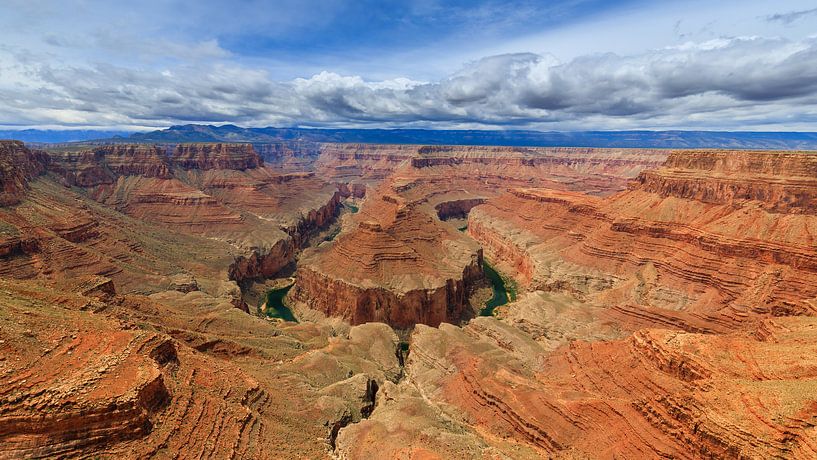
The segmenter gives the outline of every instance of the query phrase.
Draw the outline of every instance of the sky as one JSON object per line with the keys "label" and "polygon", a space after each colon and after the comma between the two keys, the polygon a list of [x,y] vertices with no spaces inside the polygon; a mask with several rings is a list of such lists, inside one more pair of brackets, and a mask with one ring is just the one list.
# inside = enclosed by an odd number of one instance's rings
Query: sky
{"label": "sky", "polygon": [[169,0],[0,0],[0,128],[147,130],[188,123],[231,124],[252,127],[262,126],[576,130],[673,129],[778,131],[817,131],[817,3],[798,0],[756,1],[528,0],[414,1],[274,0],[191,1]]}

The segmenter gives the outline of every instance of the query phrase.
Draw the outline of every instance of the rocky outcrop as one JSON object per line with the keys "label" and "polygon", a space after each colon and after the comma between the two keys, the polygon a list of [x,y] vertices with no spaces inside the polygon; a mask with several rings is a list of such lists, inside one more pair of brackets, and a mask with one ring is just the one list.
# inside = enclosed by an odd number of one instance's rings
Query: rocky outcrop
{"label": "rocky outcrop", "polygon": [[439,220],[462,219],[466,218],[473,207],[483,203],[487,200],[483,198],[471,198],[469,199],[464,199],[441,202],[435,206]]}
{"label": "rocky outcrop", "polygon": [[20,141],[0,141],[0,207],[13,205],[19,203],[27,190],[29,180],[43,173],[48,163],[48,158],[43,152],[31,151]]}
{"label": "rocky outcrop", "polygon": [[257,168],[263,166],[263,161],[251,144],[180,144],[174,149],[169,158],[170,163],[173,167],[188,170],[193,169],[202,171],[216,169],[244,170]]}
{"label": "rocky outcrop", "polygon": [[99,236],[99,222],[88,216],[77,216],[75,220],[57,222],[50,227],[54,231],[61,237],[73,243],[80,243],[90,240]]}
{"label": "rocky outcrop", "polygon": [[784,213],[817,213],[817,180],[814,175],[817,170],[817,155],[806,152],[745,152],[697,151],[693,152],[676,152],[670,155],[663,169],[642,172],[633,185],[634,188],[662,195],[701,201],[706,203],[733,204],[752,200],[771,212]]}
{"label": "rocky outcrop", "polygon": [[253,250],[249,256],[237,256],[228,269],[228,279],[238,282],[243,282],[249,280],[270,278],[287,266],[294,260],[299,248],[297,247],[292,239],[281,239],[274,246],[268,249]]}
{"label": "rocky outcrop", "polygon": [[[18,347],[24,346],[26,336],[4,335],[3,347],[5,357],[15,356],[12,373],[5,373],[0,394],[4,401],[0,411],[0,458],[22,458],[64,456],[74,456],[125,441],[142,438],[151,432],[155,418],[169,403],[172,397],[164,379],[161,366],[151,355],[162,342],[156,335],[127,331],[118,331],[98,336],[98,324],[80,333],[54,335],[40,357],[31,361],[32,353]],[[30,335],[39,338],[54,328],[43,325]]]}
{"label": "rocky outcrop", "polygon": [[39,246],[38,240],[31,238],[25,238],[13,237],[11,238],[6,238],[0,241],[0,258],[10,258],[19,255],[27,254],[30,255],[38,252]]}
{"label": "rocky outcrop", "polygon": [[342,197],[341,191],[333,193],[329,202],[318,208],[310,210],[292,225],[281,228],[289,237],[278,240],[272,247],[264,249],[254,249],[250,255],[237,257],[228,269],[228,278],[237,282],[256,279],[270,278],[294,261],[296,256],[304,246],[308,237],[317,230],[324,228],[333,220],[338,211]]}
{"label": "rocky outcrop", "polygon": [[479,249],[455,230],[445,227],[432,216],[433,210],[417,203],[408,203],[398,196],[384,194],[368,199],[365,209],[361,210],[356,231],[341,234],[332,243],[307,251],[299,262],[295,287],[290,294],[294,300],[330,316],[342,317],[354,324],[380,320],[396,327],[408,327],[417,323],[437,325],[441,322],[458,322],[468,309],[468,296],[476,283],[482,279],[482,255]]}
{"label": "rocky outcrop", "polygon": [[321,311],[326,315],[343,318],[353,324],[361,324],[371,322],[384,322],[396,328],[408,328],[416,324],[424,324],[436,326],[443,322],[457,323],[464,317],[468,306],[468,295],[476,284],[483,279],[481,253],[476,253],[459,278],[445,280],[438,286],[431,285],[418,289],[391,289],[380,287],[355,285],[338,278],[334,278],[315,270],[309,264],[298,270],[296,288],[291,296],[297,301],[301,301]]}
{"label": "rocky outcrop", "polygon": [[338,188],[342,195],[342,196],[347,198],[350,197],[361,199],[366,196],[367,186],[361,183],[352,183],[350,184],[342,183],[338,184]]}

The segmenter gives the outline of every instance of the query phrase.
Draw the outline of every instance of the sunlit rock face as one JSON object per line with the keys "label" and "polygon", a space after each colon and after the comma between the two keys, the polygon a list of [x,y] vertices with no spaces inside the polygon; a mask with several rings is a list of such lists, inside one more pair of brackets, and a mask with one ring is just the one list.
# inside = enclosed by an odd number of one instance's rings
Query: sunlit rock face
{"label": "sunlit rock face", "polygon": [[[15,141],[0,143],[0,389],[0,458],[84,457],[341,458],[587,458],[814,457],[815,381],[817,281],[815,153],[392,146],[345,144],[281,144],[92,145],[37,151]],[[489,261],[517,291],[516,300],[496,308],[494,317],[473,317],[486,287],[483,262]],[[268,319],[261,314],[257,292],[294,282],[285,301],[299,323]]]}
{"label": "sunlit rock face", "polygon": [[28,186],[28,181],[45,171],[48,158],[44,153],[30,150],[20,141],[0,141],[0,205],[7,206],[19,203],[24,196]]}

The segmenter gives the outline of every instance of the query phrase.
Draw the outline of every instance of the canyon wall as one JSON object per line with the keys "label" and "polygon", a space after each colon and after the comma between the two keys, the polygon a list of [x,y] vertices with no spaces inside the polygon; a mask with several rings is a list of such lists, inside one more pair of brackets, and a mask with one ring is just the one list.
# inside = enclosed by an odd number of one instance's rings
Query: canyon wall
{"label": "canyon wall", "polygon": [[439,220],[459,219],[463,219],[467,217],[471,209],[475,206],[482,204],[486,201],[484,198],[472,198],[449,201],[445,201],[438,203],[435,207]]}
{"label": "canyon wall", "polygon": [[666,164],[656,171],[645,171],[637,178],[635,187],[649,192],[719,204],[731,204],[742,201],[754,201],[771,212],[790,213],[817,213],[817,175],[817,161],[812,154],[804,152],[743,152],[697,151],[693,152],[676,152],[670,155]]}
{"label": "canyon wall", "polygon": [[309,235],[319,229],[326,227],[334,218],[338,211],[343,194],[339,191],[333,194],[329,202],[317,209],[313,209],[303,216],[293,225],[283,229],[289,237],[278,241],[271,248],[254,250],[250,256],[238,256],[228,269],[228,276],[230,280],[241,282],[256,279],[270,278],[294,261],[295,257],[303,247]]}
{"label": "canyon wall", "polygon": [[[731,167],[713,166],[713,170],[703,169],[709,165],[722,165],[724,152],[674,152],[663,169],[643,172],[628,190],[603,200],[575,193],[536,189],[516,189],[471,211],[468,232],[484,245],[486,256],[511,269],[522,283],[535,290],[570,292],[585,301],[605,306],[614,305],[622,315],[640,315],[641,306],[675,321],[688,313],[715,328],[734,328],[758,315],[812,314],[815,308],[811,300],[817,293],[810,283],[817,273],[814,248],[802,238],[815,223],[808,204],[810,193],[817,189],[817,185],[800,176],[782,175],[774,163],[774,154],[763,152],[739,152]],[[808,173],[814,154],[779,154],[781,161],[791,163],[792,171]],[[787,193],[768,193],[768,183]],[[736,187],[724,189],[719,185],[730,180]],[[692,165],[693,169],[680,169],[679,165]],[[797,199],[785,198],[792,192]]]}
{"label": "canyon wall", "polygon": [[479,249],[455,230],[443,226],[433,217],[432,210],[421,204],[408,203],[391,194],[370,196],[359,213],[354,231],[342,233],[332,242],[307,251],[299,262],[295,287],[290,295],[296,301],[330,316],[337,316],[356,324],[381,320],[395,327],[406,328],[417,322],[436,325],[442,322],[458,322],[469,309],[468,295],[482,278],[482,257]]}
{"label": "canyon wall", "polygon": [[30,179],[44,172],[48,163],[48,157],[43,152],[31,151],[20,141],[0,141],[0,206],[7,206],[19,203],[25,193]]}
{"label": "canyon wall", "polygon": [[206,170],[217,169],[243,170],[257,168],[263,166],[263,161],[251,144],[178,144],[169,156],[169,161],[172,166],[184,169]]}

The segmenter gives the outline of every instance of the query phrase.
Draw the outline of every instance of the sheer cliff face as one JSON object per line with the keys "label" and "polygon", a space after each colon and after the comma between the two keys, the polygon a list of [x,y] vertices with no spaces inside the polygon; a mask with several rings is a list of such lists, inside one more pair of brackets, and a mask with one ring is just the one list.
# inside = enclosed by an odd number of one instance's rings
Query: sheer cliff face
{"label": "sheer cliff face", "polygon": [[29,180],[45,171],[48,158],[44,153],[31,151],[20,141],[0,141],[0,206],[7,206],[19,203],[25,194]]}
{"label": "sheer cliff face", "polygon": [[662,169],[642,173],[637,180],[638,188],[663,195],[692,199],[709,203],[729,204],[753,201],[771,212],[780,213],[817,213],[817,160],[813,154],[802,152],[731,152],[713,151],[709,152],[677,152],[672,154]]}
{"label": "sheer cliff face", "polygon": [[110,145],[76,151],[58,152],[50,154],[52,161],[49,169],[61,175],[67,184],[82,187],[91,187],[114,184],[118,177],[129,176],[137,176],[164,179],[169,179],[173,177],[171,169],[163,149],[155,146],[141,145]]}
{"label": "sheer cliff face", "polygon": [[370,198],[356,220],[356,230],[339,235],[333,242],[308,251],[300,260],[293,298],[327,315],[341,317],[355,324],[378,321],[405,328],[417,323],[437,325],[441,322],[458,322],[466,311],[469,291],[482,275],[480,250],[474,243],[457,232],[440,224],[431,214],[432,210],[417,203],[409,203],[394,195],[387,194]]}
{"label": "sheer cliff face", "polygon": [[169,159],[171,165],[183,169],[207,170],[216,169],[244,170],[257,168],[263,165],[263,161],[250,144],[180,144],[173,151]]}

